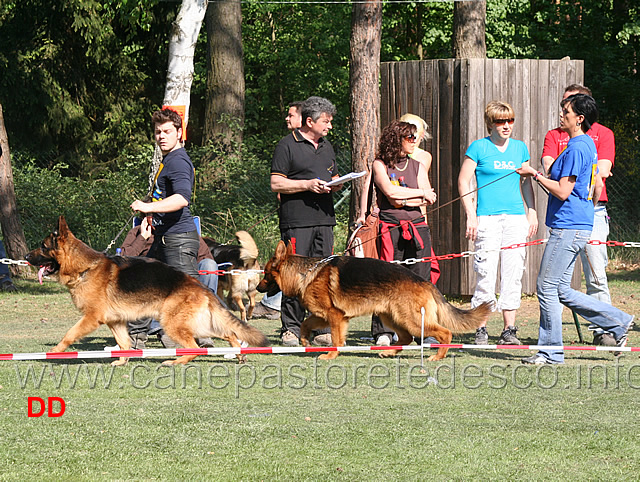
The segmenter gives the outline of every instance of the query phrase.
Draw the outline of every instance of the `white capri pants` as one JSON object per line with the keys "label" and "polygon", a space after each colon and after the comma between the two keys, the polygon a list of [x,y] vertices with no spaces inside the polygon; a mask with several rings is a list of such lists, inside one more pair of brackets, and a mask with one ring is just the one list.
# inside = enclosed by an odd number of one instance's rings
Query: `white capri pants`
{"label": "white capri pants", "polygon": [[[517,215],[502,214],[494,215],[478,216],[478,233],[475,243],[474,270],[477,274],[477,282],[470,306],[475,307],[485,302],[492,302],[493,311],[514,310],[519,308],[521,302],[522,278],[525,266],[526,248],[522,248],[500,250],[500,248],[526,242],[529,224],[525,215]],[[499,302],[496,297],[496,284],[499,260],[500,262],[500,277]]]}

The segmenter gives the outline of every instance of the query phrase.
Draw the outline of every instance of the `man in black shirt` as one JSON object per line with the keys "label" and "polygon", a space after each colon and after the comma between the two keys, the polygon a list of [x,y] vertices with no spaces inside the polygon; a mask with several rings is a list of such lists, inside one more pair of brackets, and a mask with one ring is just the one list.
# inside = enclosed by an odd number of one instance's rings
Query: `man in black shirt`
{"label": "man in black shirt", "polygon": [[[148,255],[165,263],[198,279],[198,267],[197,258],[200,238],[190,209],[195,173],[193,165],[182,143],[182,119],[177,112],[167,107],[153,113],[152,120],[155,140],[162,153],[163,160],[155,176],[153,192],[149,201],[137,200],[130,205],[134,211],[145,213],[150,220],[147,230],[149,235],[153,230],[154,240]],[[146,318],[129,323],[129,332],[135,349],[143,349],[152,319]]]}
{"label": "man in black shirt", "polygon": [[[331,123],[336,112],[334,105],[325,98],[313,96],[303,102],[301,107],[302,125],[299,129],[295,129],[278,143],[273,156],[271,174],[271,189],[280,194],[280,223],[281,239],[286,243],[291,242],[295,253],[306,256],[330,256],[333,251],[333,227],[336,223],[333,205],[332,192],[342,187],[342,185],[327,187],[326,183],[338,176],[334,150],[325,137],[332,128]],[[282,332],[282,343],[287,346],[295,346],[299,345],[300,325],[305,316],[305,310],[297,299],[283,296],[281,308]],[[330,329],[325,329],[318,332],[312,343],[331,347]]]}

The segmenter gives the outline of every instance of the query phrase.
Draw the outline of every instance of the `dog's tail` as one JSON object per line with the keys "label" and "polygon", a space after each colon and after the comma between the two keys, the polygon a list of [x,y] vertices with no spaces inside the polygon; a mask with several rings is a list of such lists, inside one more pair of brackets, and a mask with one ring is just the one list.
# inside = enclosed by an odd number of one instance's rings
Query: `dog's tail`
{"label": "dog's tail", "polygon": [[238,241],[241,247],[240,254],[240,258],[243,262],[246,268],[253,268],[254,264],[258,257],[259,252],[256,244],[254,240],[250,234],[246,231],[239,231],[235,233],[235,234]]}
{"label": "dog's tail", "polygon": [[258,329],[239,319],[226,309],[216,300],[209,300],[209,308],[211,315],[211,320],[213,331],[213,335],[222,338],[224,338],[233,334],[240,340],[246,342],[251,346],[270,346],[269,342],[265,335]]}
{"label": "dog's tail", "polygon": [[266,337],[261,331],[245,322],[243,322],[236,318],[236,323],[234,327],[234,331],[239,339],[247,343],[251,346],[265,347],[271,345]]}
{"label": "dog's tail", "polygon": [[439,324],[455,333],[461,333],[473,331],[477,328],[484,322],[486,322],[491,312],[491,302],[487,302],[469,310],[460,309],[452,305],[440,294],[440,297],[436,297],[436,301],[438,308],[438,322]]}

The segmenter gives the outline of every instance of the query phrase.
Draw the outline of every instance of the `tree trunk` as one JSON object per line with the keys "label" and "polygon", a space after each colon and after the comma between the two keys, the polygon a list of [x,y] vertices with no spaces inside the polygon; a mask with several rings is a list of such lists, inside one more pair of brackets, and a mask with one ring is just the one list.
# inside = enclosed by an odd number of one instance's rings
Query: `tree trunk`
{"label": "tree trunk", "polygon": [[[172,26],[169,41],[169,57],[167,77],[163,105],[168,106],[176,106],[178,111],[183,110],[183,138],[186,138],[189,114],[190,94],[194,71],[194,53],[199,33],[207,8],[207,0],[182,0],[181,8]],[[159,148],[156,146],[153,159],[150,180],[150,189],[154,177],[162,158]]]}
{"label": "tree trunk", "polygon": [[206,20],[208,50],[207,88],[205,120],[204,127],[204,140],[208,141],[221,135],[227,141],[233,140],[239,143],[242,141],[242,128],[244,124],[244,109],[245,91],[242,28],[242,16],[240,0],[228,0],[211,2],[207,11]]}
{"label": "tree trunk", "polygon": [[[350,45],[350,77],[351,91],[350,100],[351,120],[350,124],[352,141],[352,170],[357,172],[365,170],[369,170],[374,159],[380,130],[380,91],[379,87],[382,10],[382,3],[376,0],[371,0],[364,3],[354,3],[352,13],[352,27]],[[352,190],[350,210],[350,222],[359,216],[359,200],[363,190],[364,178],[360,178],[352,183]]]}
{"label": "tree trunk", "polygon": [[[3,115],[2,105],[0,104],[0,198],[0,220],[6,252],[8,257],[15,260],[22,260],[25,254],[29,251],[20,221],[14,187],[8,138],[5,126]],[[24,270],[14,265],[10,265],[11,269],[14,274]]]}
{"label": "tree trunk", "polygon": [[458,1],[454,2],[453,36],[453,50],[455,58],[486,58],[486,53],[485,31],[486,13],[486,1],[482,0],[474,1]]}

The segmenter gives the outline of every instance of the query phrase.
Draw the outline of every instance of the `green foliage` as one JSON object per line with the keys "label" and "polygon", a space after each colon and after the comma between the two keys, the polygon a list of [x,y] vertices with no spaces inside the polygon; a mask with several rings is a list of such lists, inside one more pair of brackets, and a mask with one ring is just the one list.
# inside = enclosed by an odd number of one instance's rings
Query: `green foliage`
{"label": "green foliage", "polygon": [[61,173],[69,167],[60,163],[49,169],[42,169],[31,160],[16,163],[13,170],[15,187],[21,219],[28,246],[38,246],[46,234],[57,225],[58,215],[64,215],[77,237],[98,250],[103,250],[127,222],[132,213],[129,206],[132,201],[143,196],[140,187],[146,186],[146,168],[141,167],[148,165],[148,161],[141,158],[137,162],[123,163],[117,173],[107,173],[100,179],[85,180],[65,176]]}
{"label": "green foliage", "polygon": [[452,48],[451,35],[453,19],[453,2],[433,2],[426,4],[384,2],[383,7],[381,61],[418,60],[417,45],[422,44],[424,58],[447,58],[451,57]]}
{"label": "green foliage", "polygon": [[[141,3],[129,10],[120,11],[119,2],[80,1],[50,2],[38,0],[27,0],[4,7],[0,24],[0,37],[7,40],[0,43],[0,102],[3,106],[12,145],[22,152],[36,153],[58,151],[57,162],[67,164],[73,172],[86,176],[96,176],[114,167],[115,162],[130,149],[134,149],[148,138],[148,114],[154,103],[151,99],[160,97],[164,87],[160,80],[166,67],[166,55],[161,53],[167,39],[150,32],[150,26],[168,22],[170,4],[155,5],[156,0],[146,2],[145,14],[136,21],[135,12],[145,4]],[[163,62],[158,62],[158,52]]]}
{"label": "green foliage", "polygon": [[330,99],[338,107],[338,114],[334,120],[334,129],[347,131],[349,110],[349,85],[348,70],[351,6],[344,4],[283,4],[243,4],[243,38],[245,55],[246,107],[246,127],[248,132],[278,138],[282,135],[286,111],[290,102],[317,95]]}
{"label": "green foliage", "polygon": [[531,41],[531,30],[534,26],[530,20],[531,12],[531,2],[527,0],[515,0],[510,2],[494,1],[487,2],[486,27],[487,58],[532,58],[535,54],[535,46]]}

